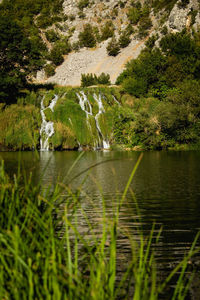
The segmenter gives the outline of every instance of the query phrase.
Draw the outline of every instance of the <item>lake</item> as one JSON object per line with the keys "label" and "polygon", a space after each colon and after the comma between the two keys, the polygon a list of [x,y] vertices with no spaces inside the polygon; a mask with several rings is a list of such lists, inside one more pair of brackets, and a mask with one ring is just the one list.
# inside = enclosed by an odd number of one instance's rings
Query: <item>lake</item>
{"label": "lake", "polygon": [[[196,151],[182,152],[158,152],[144,152],[143,158],[131,184],[131,189],[134,193],[137,201],[137,205],[130,190],[128,193],[120,213],[120,226],[128,231],[137,238],[137,227],[142,226],[144,235],[148,235],[155,222],[155,235],[162,226],[163,230],[158,244],[153,245],[160,277],[165,277],[167,272],[173,268],[182,259],[184,254],[190,249],[191,244],[200,228],[200,152]],[[66,152],[41,152],[37,155],[33,152],[0,152],[0,158],[4,160],[6,171],[10,174],[17,172],[19,160],[21,161],[24,171],[33,173],[33,179],[36,183],[40,177],[44,185],[53,186],[57,180],[70,184],[73,190],[82,185],[81,199],[82,205],[92,223],[98,224],[100,218],[98,214],[102,209],[102,199],[105,199],[107,214],[112,214],[113,207],[120,198],[127,183],[132,170],[140,154],[139,152],[119,152],[113,151],[85,152],[71,171],[67,174],[74,162],[79,156],[80,152],[70,151]],[[119,236],[118,243],[120,265],[122,269],[128,259],[130,248],[128,240]],[[80,213],[78,218],[82,234],[87,233],[87,225]],[[191,291],[191,299],[198,299],[199,291]],[[191,263],[199,266],[198,254]]]}

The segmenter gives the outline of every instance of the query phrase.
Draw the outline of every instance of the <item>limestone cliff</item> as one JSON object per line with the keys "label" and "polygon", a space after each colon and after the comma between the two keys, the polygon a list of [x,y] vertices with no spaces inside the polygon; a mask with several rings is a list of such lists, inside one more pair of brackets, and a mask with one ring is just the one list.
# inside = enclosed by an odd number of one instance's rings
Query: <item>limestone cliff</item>
{"label": "limestone cliff", "polygon": [[[90,1],[82,0],[78,1],[72,0],[65,0],[63,3],[63,11],[66,17],[66,21],[62,23],[59,29],[54,29],[64,36],[68,38],[72,46],[72,50],[69,54],[64,56],[64,61],[61,65],[57,67],[53,76],[46,78],[44,72],[38,73],[37,78],[38,81],[54,82],[60,85],[71,85],[73,86],[80,85],[81,78],[81,74],[92,73],[98,75],[104,72],[110,75],[111,81],[114,84],[118,76],[122,71],[126,63],[131,59],[137,57],[145,46],[147,39],[153,35],[157,35],[157,41],[161,38],[165,32],[179,32],[186,28],[189,30],[198,30],[200,23],[199,0],[194,0],[186,1],[182,0],[176,1],[171,1],[174,5],[169,8],[156,6],[154,1],[137,1],[125,0],[121,1],[109,0],[105,1],[97,0]],[[102,41],[99,37],[102,33],[104,26],[110,22],[113,29],[113,33],[117,40],[130,25],[132,29],[130,36],[130,43],[125,47],[121,47],[119,54],[115,56],[109,56],[106,48],[112,37],[110,37]],[[86,24],[90,24],[95,32],[97,41],[96,46],[91,48],[76,46],[79,42],[79,37]],[[145,26],[146,19],[143,16],[145,9],[149,10],[148,14],[151,24],[143,34],[140,34],[141,28]],[[134,7],[140,7],[139,10],[143,9],[141,20],[134,22]],[[158,3],[164,1],[156,1]]]}

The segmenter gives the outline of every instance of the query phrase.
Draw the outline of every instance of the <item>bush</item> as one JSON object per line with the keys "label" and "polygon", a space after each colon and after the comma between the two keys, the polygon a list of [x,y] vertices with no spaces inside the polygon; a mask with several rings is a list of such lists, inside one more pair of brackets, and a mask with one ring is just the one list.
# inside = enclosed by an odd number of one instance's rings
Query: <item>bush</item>
{"label": "bush", "polygon": [[97,84],[97,79],[96,75],[90,74],[81,74],[81,86],[84,87],[85,87]]}
{"label": "bush", "polygon": [[141,9],[139,9],[135,7],[131,7],[128,12],[127,15],[128,18],[131,24],[136,25],[138,22],[141,16]]}
{"label": "bush", "polygon": [[58,41],[59,39],[59,35],[52,29],[47,31],[46,30],[45,35],[48,41],[52,43]]}
{"label": "bush", "polygon": [[90,48],[95,47],[96,43],[96,40],[94,35],[92,26],[90,24],[86,24],[83,31],[79,33],[79,38],[80,44],[82,47],[86,47]]}
{"label": "bush", "polygon": [[152,27],[152,23],[150,17],[147,15],[145,15],[141,17],[139,23],[139,37],[142,38],[146,36],[147,35],[147,31]]}
{"label": "bush", "polygon": [[128,93],[137,97],[140,97],[141,95],[145,95],[147,91],[147,82],[141,78],[142,79],[128,78],[124,80],[122,85],[124,90]]}
{"label": "bush", "polygon": [[47,64],[44,68],[45,73],[47,77],[53,76],[55,73],[55,65],[51,64]]}
{"label": "bush", "polygon": [[84,87],[90,86],[98,84],[110,85],[111,84],[110,79],[110,75],[108,74],[102,73],[99,77],[94,74],[95,75],[91,74],[81,74],[81,86]]}
{"label": "bush", "polygon": [[129,36],[127,32],[125,30],[120,36],[119,40],[119,44],[121,48],[124,48],[128,46],[131,41]]}
{"label": "bush", "polygon": [[107,40],[108,38],[113,37],[114,33],[114,27],[112,22],[110,21],[109,23],[109,21],[104,25],[105,26],[101,28],[101,41]]}
{"label": "bush", "polygon": [[49,55],[48,54],[48,59],[50,60],[57,66],[63,63],[64,59],[62,55],[63,53],[62,54],[62,49],[61,49],[58,47],[54,47],[51,51]]}
{"label": "bush", "polygon": [[89,5],[90,1],[88,0],[81,0],[77,3],[79,4],[77,5],[80,10],[82,10]]}
{"label": "bush", "polygon": [[119,44],[116,39],[114,36],[108,44],[107,49],[106,47],[108,55],[111,56],[117,56],[119,54],[120,50]]}
{"label": "bush", "polygon": [[158,33],[157,35],[153,35],[149,38],[145,44],[145,46],[151,50],[151,48],[152,50],[155,45],[155,43],[158,38]]}
{"label": "bush", "polygon": [[110,85],[111,84],[110,79],[110,75],[109,74],[101,73],[101,74],[98,78],[97,76],[97,80],[99,84],[103,84]]}
{"label": "bush", "polygon": [[180,0],[178,3],[178,7],[181,9],[183,9],[187,7],[187,5],[191,2],[188,0]]}

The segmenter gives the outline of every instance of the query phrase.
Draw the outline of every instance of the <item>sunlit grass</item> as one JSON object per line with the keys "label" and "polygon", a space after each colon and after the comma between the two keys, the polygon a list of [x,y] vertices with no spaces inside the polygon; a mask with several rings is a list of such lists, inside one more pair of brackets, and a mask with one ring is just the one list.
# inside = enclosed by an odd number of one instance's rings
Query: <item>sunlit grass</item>
{"label": "sunlit grass", "polygon": [[[121,207],[126,200],[128,189],[141,160],[141,155],[134,168],[121,198],[113,208],[112,216],[107,213],[104,197],[102,192],[102,210],[93,213],[100,215],[97,235],[93,223],[84,210],[79,197],[81,191],[72,192],[68,185],[58,184],[53,188],[45,189],[39,184],[33,186],[31,178],[22,177],[20,173],[10,180],[4,171],[3,164],[0,169],[0,259],[0,299],[108,299],[132,299],[136,300],[145,299],[159,299],[159,295],[164,292],[173,277],[179,271],[180,275],[174,289],[173,299],[185,299],[192,276],[188,279],[186,273],[188,261],[196,251],[197,236],[189,252],[163,282],[157,281],[157,271],[151,244],[159,241],[161,230],[156,233],[154,224],[148,237],[144,237],[139,225],[137,231],[138,241],[119,225],[119,216]],[[122,275],[118,275],[117,262],[117,246],[119,234],[129,239],[131,250],[131,255],[125,271]],[[81,211],[88,228],[87,232],[83,233],[77,211]],[[83,154],[72,165],[74,169]]]}

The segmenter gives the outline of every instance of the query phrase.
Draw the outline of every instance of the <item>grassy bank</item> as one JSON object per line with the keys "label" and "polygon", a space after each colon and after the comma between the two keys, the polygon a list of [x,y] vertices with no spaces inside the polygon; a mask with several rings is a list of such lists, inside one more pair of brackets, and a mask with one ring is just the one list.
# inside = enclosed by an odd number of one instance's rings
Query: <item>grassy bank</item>
{"label": "grassy bank", "polygon": [[[182,261],[172,272],[164,282],[160,282],[157,277],[156,265],[152,249],[152,242],[159,239],[160,231],[156,235],[153,227],[148,238],[143,237],[142,231],[138,230],[139,242],[132,237],[118,225],[120,207],[126,199],[126,195],[141,158],[140,157],[132,173],[122,196],[117,205],[113,206],[113,215],[109,216],[106,212],[106,206],[102,197],[102,208],[98,223],[99,229],[97,234],[96,229],[85,213],[79,196],[81,191],[72,192],[67,185],[57,184],[53,189],[43,188],[40,184],[33,186],[31,178],[27,178],[19,174],[10,179],[5,173],[2,164],[0,170],[0,206],[1,210],[0,225],[0,299],[132,299],[136,300],[143,299],[159,299],[166,290],[173,276],[179,271],[180,275],[175,284],[173,299],[185,299],[193,275],[188,276],[187,263],[195,251],[195,240],[189,252]],[[117,268],[117,242],[119,234],[129,239],[131,247],[131,254],[126,269],[122,275]],[[88,228],[84,233],[77,217],[77,210],[81,210]]]}

